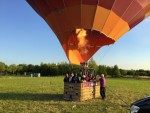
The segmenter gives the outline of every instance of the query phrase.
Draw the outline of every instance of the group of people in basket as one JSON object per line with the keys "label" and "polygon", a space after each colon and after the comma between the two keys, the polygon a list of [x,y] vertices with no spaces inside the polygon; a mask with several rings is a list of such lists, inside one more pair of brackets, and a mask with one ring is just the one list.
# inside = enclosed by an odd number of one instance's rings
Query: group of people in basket
{"label": "group of people in basket", "polygon": [[83,74],[78,74],[73,72],[69,74],[69,72],[68,74],[67,72],[64,78],[64,82],[78,83],[87,82],[96,81],[96,76],[92,74],[87,73]]}
{"label": "group of people in basket", "polygon": [[100,82],[100,94],[103,100],[106,98],[105,91],[106,93],[106,87],[105,89],[106,85],[106,81],[104,75],[105,74],[101,74],[99,79],[97,80],[96,80],[96,76],[91,74],[86,73],[84,74],[78,75],[77,73],[73,73],[73,71],[71,74],[67,73],[66,74],[64,78],[64,82],[78,83],[87,82],[97,82],[97,81]]}

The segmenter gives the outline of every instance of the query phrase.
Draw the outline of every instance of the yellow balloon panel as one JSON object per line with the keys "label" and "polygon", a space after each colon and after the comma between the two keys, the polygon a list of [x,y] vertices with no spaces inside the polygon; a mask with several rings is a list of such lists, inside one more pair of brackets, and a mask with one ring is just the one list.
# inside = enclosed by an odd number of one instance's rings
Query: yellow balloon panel
{"label": "yellow balloon panel", "polygon": [[96,11],[94,20],[93,24],[93,28],[92,29],[96,30],[101,32],[104,25],[109,15],[110,11],[110,10],[107,9],[99,6],[97,6],[97,10]]}
{"label": "yellow balloon panel", "polygon": [[68,56],[70,63],[80,65],[81,62],[83,61],[82,58],[81,58],[78,50],[69,50],[68,55]]}
{"label": "yellow balloon panel", "polygon": [[111,11],[109,15],[105,24],[104,25],[103,30],[102,28],[102,33],[106,34],[108,37],[109,34],[113,29],[118,21],[119,21],[120,17],[115,14],[115,13]]}
{"label": "yellow balloon panel", "polygon": [[[115,26],[114,24],[114,27],[111,31],[108,36],[115,40],[116,41],[119,39],[118,34],[119,36],[125,34],[130,28],[127,22],[126,22],[122,19],[120,18],[118,22],[117,21]],[[124,28],[125,28],[125,30],[121,30]]]}

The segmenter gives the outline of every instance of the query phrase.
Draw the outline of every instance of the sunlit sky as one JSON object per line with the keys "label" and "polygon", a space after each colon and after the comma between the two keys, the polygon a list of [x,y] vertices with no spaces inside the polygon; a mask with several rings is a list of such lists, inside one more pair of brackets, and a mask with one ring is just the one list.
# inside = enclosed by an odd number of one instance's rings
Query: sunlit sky
{"label": "sunlit sky", "polygon": [[[56,63],[64,61],[69,62],[57,38],[54,33],[49,27],[46,23],[29,5],[25,0],[0,0],[0,61],[1,61],[8,65],[13,64],[23,64],[21,63],[30,64],[40,64],[41,62],[46,63]],[[97,64],[102,65],[111,66],[118,65],[119,68],[128,69],[146,69],[150,70],[150,18],[148,18],[142,22],[135,27],[127,33],[115,43],[112,45],[104,47],[97,52],[93,57]]]}

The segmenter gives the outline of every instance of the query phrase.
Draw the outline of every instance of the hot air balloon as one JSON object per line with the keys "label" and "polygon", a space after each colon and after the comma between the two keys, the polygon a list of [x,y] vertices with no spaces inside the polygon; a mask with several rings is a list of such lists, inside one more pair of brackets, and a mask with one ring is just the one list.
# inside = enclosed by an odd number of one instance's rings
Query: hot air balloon
{"label": "hot air balloon", "polygon": [[32,7],[47,23],[54,32],[58,38],[64,50],[67,57],[72,64],[79,64],[83,62],[87,62],[101,47],[115,43],[115,42],[127,32],[135,26],[140,22],[150,15],[150,0],[27,0],[27,1]]}

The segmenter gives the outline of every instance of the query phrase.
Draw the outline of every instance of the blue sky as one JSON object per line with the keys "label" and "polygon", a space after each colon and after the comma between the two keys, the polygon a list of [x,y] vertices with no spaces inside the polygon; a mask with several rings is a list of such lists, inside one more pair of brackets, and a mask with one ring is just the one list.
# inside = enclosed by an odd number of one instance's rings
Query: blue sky
{"label": "blue sky", "polygon": [[[30,64],[40,64],[41,62],[46,63],[56,63],[64,61],[69,62],[58,40],[53,32],[46,23],[28,4],[25,0],[0,0],[0,61],[1,61],[9,65],[12,64],[23,64],[21,63]],[[121,68],[126,69],[150,69],[150,18],[148,18],[139,24],[127,33],[114,44],[109,46],[104,47],[96,53],[93,57],[97,64],[111,66],[117,65]]]}

